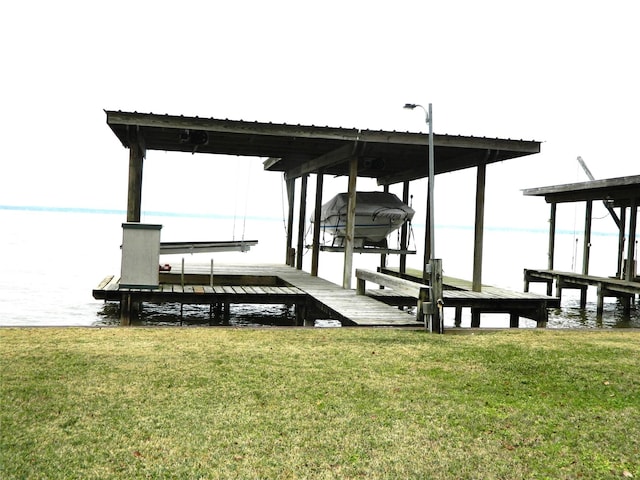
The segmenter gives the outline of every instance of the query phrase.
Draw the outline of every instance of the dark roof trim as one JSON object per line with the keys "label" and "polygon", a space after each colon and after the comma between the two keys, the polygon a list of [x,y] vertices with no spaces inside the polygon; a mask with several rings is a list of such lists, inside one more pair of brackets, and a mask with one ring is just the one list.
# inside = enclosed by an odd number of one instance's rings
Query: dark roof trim
{"label": "dark roof trim", "polygon": [[636,205],[640,204],[640,175],[614,178],[551,186],[532,188],[522,190],[524,195],[531,196],[544,196],[547,203],[554,203],[571,202],[595,200],[606,200],[611,201],[617,206],[629,206],[634,200]]}

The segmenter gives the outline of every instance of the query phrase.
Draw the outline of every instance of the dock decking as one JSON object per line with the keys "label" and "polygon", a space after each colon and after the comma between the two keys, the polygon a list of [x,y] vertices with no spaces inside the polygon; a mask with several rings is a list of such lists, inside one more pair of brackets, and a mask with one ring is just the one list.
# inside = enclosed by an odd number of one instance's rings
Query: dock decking
{"label": "dock decking", "polygon": [[550,295],[554,281],[556,285],[556,296],[560,303],[563,289],[577,289],[581,291],[580,304],[581,308],[585,308],[587,288],[592,285],[597,288],[597,315],[602,315],[604,307],[604,297],[616,297],[624,299],[625,310],[630,308],[630,301],[636,295],[640,295],[640,280],[636,277],[635,281],[622,280],[620,279],[553,270],[524,269],[525,287],[525,291],[528,291],[531,283],[545,283],[547,286],[547,293]]}
{"label": "dock decking", "polygon": [[[517,292],[484,284],[480,292],[472,291],[472,282],[461,279],[444,276],[443,281],[443,299],[445,308],[452,307],[456,309],[455,316],[455,325],[460,327],[461,321],[462,308],[471,308],[471,327],[479,327],[481,314],[486,313],[508,313],[510,317],[510,327],[515,328],[519,326],[519,317],[529,318],[536,321],[539,327],[545,326],[548,320],[548,308],[560,308],[560,299],[552,296],[526,292]],[[421,276],[420,272],[408,269],[406,273],[402,274],[403,278],[417,280]],[[383,300],[387,294],[371,290],[371,294]],[[399,275],[396,269],[383,269],[384,274]],[[385,301],[390,302],[389,297]]]}
{"label": "dock decking", "polygon": [[[309,320],[311,311],[319,312],[327,318],[340,320],[344,325],[371,326],[421,326],[414,315],[398,309],[397,306],[415,306],[415,299],[389,289],[368,289],[365,295],[357,295],[355,290],[345,289],[333,283],[289,266],[277,264],[249,265],[216,265],[211,276],[211,266],[204,264],[186,265],[183,273],[181,265],[175,264],[171,271],[160,273],[160,285],[153,289],[120,288],[118,276],[107,276],[93,291],[93,298],[130,304],[137,302],[165,302],[222,305],[228,314],[228,304],[287,304],[296,306],[296,317],[298,326]],[[548,319],[548,308],[560,308],[561,297],[527,292],[517,292],[491,286],[484,285],[481,292],[472,291],[471,282],[451,277],[444,277],[444,308],[455,308],[455,326],[461,326],[462,308],[471,308],[471,327],[479,327],[481,314],[492,313],[506,313],[510,315],[510,327],[519,327],[519,317],[534,319],[540,327],[545,326]],[[622,293],[628,294],[640,293],[639,283],[610,279],[601,289],[603,295]],[[559,272],[529,270],[529,281],[552,281],[558,278]],[[588,278],[578,275],[562,276],[562,282],[592,282],[605,280],[600,277]],[[415,272],[404,273],[403,278],[417,281]],[[384,274],[399,275],[392,269],[384,269]],[[561,283],[564,288],[571,288],[568,283]]]}
{"label": "dock decking", "polygon": [[[356,294],[354,290],[344,289],[326,280],[285,265],[216,265],[212,277],[209,265],[186,265],[183,273],[181,265],[173,265],[170,273],[161,273],[161,284],[155,289],[142,289],[120,288],[117,276],[106,277],[93,291],[94,298],[109,301],[118,301],[127,306],[136,302],[166,302],[225,305],[234,304],[296,304],[296,315],[299,325],[303,322],[309,308],[316,309],[331,318],[339,320],[346,325],[371,326],[421,326],[412,315],[372,298]],[[124,318],[122,324],[128,324],[128,319]]]}

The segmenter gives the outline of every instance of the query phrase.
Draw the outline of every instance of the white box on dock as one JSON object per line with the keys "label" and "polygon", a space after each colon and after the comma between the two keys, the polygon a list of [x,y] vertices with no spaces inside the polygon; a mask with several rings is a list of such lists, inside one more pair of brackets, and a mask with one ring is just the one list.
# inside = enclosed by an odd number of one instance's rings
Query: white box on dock
{"label": "white box on dock", "polygon": [[146,289],[157,288],[159,284],[159,269],[160,235],[162,225],[152,224],[146,224],[129,222],[122,224],[123,231],[122,252],[120,287],[131,288],[142,288]]}

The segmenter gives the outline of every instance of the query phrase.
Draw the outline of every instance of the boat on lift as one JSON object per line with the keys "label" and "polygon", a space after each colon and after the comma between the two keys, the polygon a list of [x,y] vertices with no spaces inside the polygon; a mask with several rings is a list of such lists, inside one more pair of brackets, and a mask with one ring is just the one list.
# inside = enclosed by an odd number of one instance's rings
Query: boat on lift
{"label": "boat on lift", "polygon": [[[400,200],[396,195],[386,192],[356,192],[355,228],[354,241],[354,247],[387,247],[387,236],[413,218],[415,212],[412,208]],[[348,203],[348,193],[340,193],[322,206],[320,219],[322,231],[333,236],[331,247],[343,247],[345,243]]]}

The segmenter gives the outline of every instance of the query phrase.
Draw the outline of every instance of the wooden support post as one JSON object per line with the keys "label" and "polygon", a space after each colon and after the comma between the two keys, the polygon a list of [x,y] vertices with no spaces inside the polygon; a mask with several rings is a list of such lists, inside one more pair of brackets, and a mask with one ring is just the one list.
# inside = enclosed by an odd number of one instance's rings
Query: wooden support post
{"label": "wooden support post", "polygon": [[597,301],[596,316],[599,320],[602,317],[604,308],[604,297],[605,289],[603,284],[598,282],[597,287]]}
{"label": "wooden support post", "polygon": [[556,286],[556,295],[555,295],[559,300],[561,303],[562,295],[562,291],[563,285],[562,281],[559,276],[556,275],[554,278],[555,278]]}
{"label": "wooden support post", "polygon": [[142,189],[143,167],[143,160],[146,154],[146,149],[143,137],[138,126],[128,126],[129,155],[128,197],[127,206],[127,222],[140,222],[141,218],[141,205]]}
{"label": "wooden support post", "polygon": [[223,323],[228,326],[230,322],[230,304],[229,302],[225,302],[223,306]]}
{"label": "wooden support post", "polygon": [[120,305],[120,326],[129,326],[131,323],[131,311],[132,303],[130,294],[123,294],[121,298]]}
{"label": "wooden support post", "polygon": [[[555,249],[556,219],[557,209],[557,204],[552,202],[549,223],[549,235],[548,258],[548,269],[552,271],[554,267]],[[551,296],[552,292],[552,282],[548,282],[546,292],[547,290],[547,296]]]}
{"label": "wooden support post", "polygon": [[430,282],[430,300],[432,304],[431,325],[431,333],[444,333],[443,320],[441,313],[441,309],[443,305],[442,264],[442,259],[431,259],[430,264],[430,273],[431,277]]}
{"label": "wooden support post", "polygon": [[[407,222],[402,224],[401,233],[400,248],[403,250],[408,250],[408,226]],[[402,200],[405,204],[409,204],[409,181],[405,181],[403,184],[403,191]],[[406,254],[402,253],[399,260],[399,272],[402,274],[406,273],[406,262],[407,258]]]}
{"label": "wooden support post", "polygon": [[629,316],[631,311],[631,302],[634,296],[633,295],[625,295],[621,297],[617,297],[620,302],[622,306],[623,314],[625,316]]}
{"label": "wooden support post", "polygon": [[480,164],[477,168],[476,204],[475,217],[474,254],[472,290],[480,293],[482,285],[482,268],[483,246],[484,213],[485,197],[486,169],[486,164]]}
{"label": "wooden support post", "polygon": [[[386,269],[387,261],[387,256],[385,253],[381,253],[380,256],[380,271],[382,272],[385,267]],[[385,184],[383,188],[384,193],[389,193],[389,185]],[[384,288],[381,284],[380,289]]]}
{"label": "wooden support post", "polygon": [[635,260],[636,238],[636,233],[638,205],[633,199],[630,206],[629,238],[627,249],[627,255],[626,278],[627,281],[633,281],[636,273]]}
{"label": "wooden support post", "polygon": [[302,270],[304,246],[306,207],[307,185],[308,179],[308,175],[303,175],[301,179],[301,186],[300,203],[298,227],[298,236],[296,260],[296,269]]}
{"label": "wooden support post", "polygon": [[292,259],[291,251],[293,250],[292,244],[293,232],[295,189],[295,179],[293,178],[289,179],[285,178],[287,191],[288,207],[287,227],[286,254],[285,263],[290,266],[294,266],[295,255]]}
{"label": "wooden support post", "polygon": [[619,228],[618,249],[618,257],[617,272],[616,277],[620,279],[624,279],[623,273],[624,271],[624,253],[626,222],[626,207],[620,207],[620,224]]}
{"label": "wooden support post", "polygon": [[322,196],[323,184],[323,173],[319,172],[316,177],[316,191],[315,200],[314,221],[313,234],[312,255],[311,276],[318,276],[320,243],[321,219]]}
{"label": "wooden support post", "polygon": [[548,321],[548,308],[546,303],[542,305],[541,305],[537,316],[536,323],[536,327],[539,328],[546,328]]}
{"label": "wooden support post", "polygon": [[471,328],[479,328],[480,326],[480,319],[481,313],[479,309],[471,307]]}
{"label": "wooden support post", "polygon": [[511,312],[510,315],[510,328],[519,328],[519,314],[517,313]]}
{"label": "wooden support post", "polygon": [[461,327],[462,319],[462,307],[457,306],[456,308],[455,306],[455,313],[454,324],[457,328]]}
{"label": "wooden support post", "polygon": [[[589,199],[586,203],[585,214],[585,221],[584,240],[583,251],[582,274],[588,275],[589,271],[590,252],[591,244],[591,236],[592,218],[593,202]],[[582,309],[586,308],[588,288],[586,285],[580,289],[580,308]]]}
{"label": "wooden support post", "polygon": [[583,247],[583,258],[582,273],[587,276],[589,272],[589,262],[591,243],[591,236],[592,214],[593,203],[590,199],[586,202],[585,217],[584,244]]}
{"label": "wooden support post", "polygon": [[588,287],[586,286],[580,288],[580,306],[581,310],[586,308]]}
{"label": "wooden support post", "polygon": [[348,206],[346,227],[344,253],[343,278],[343,288],[350,289],[352,276],[353,264],[354,239],[355,227],[356,193],[356,189],[358,166],[358,159],[357,155],[353,155],[350,159],[349,166],[348,197]]}
{"label": "wooden support post", "polygon": [[305,324],[306,312],[306,304],[303,302],[299,303],[295,303],[295,322],[296,326],[304,326]]}

